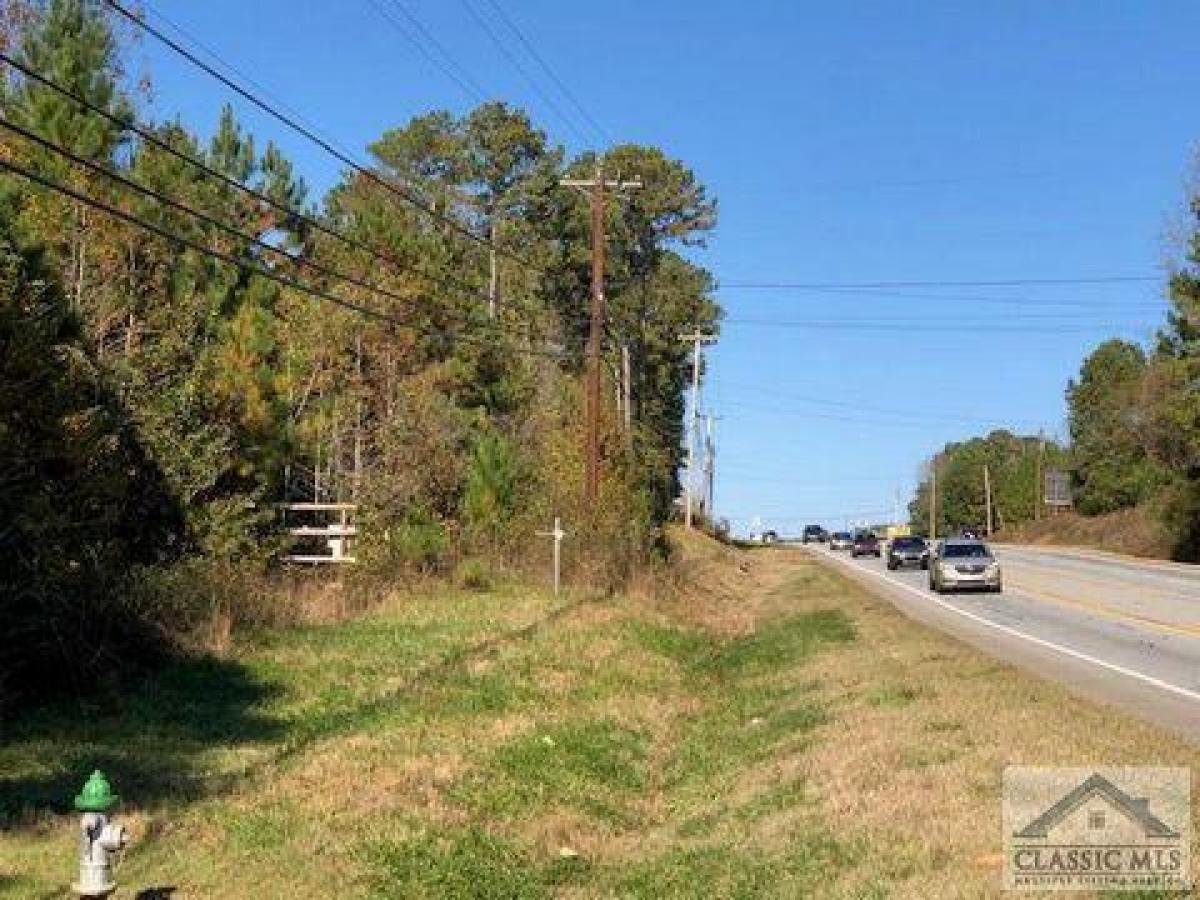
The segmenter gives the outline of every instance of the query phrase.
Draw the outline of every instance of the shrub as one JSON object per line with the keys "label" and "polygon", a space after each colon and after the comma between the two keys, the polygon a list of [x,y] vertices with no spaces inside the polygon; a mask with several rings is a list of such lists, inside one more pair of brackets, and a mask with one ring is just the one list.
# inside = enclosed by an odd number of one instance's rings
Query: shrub
{"label": "shrub", "polygon": [[438,571],[442,566],[450,546],[450,536],[444,524],[424,507],[418,506],[404,510],[393,522],[367,532],[363,546],[364,564],[384,574],[411,571],[426,573]]}
{"label": "shrub", "polygon": [[520,470],[516,449],[511,443],[498,435],[486,434],[477,439],[468,469],[462,509],[469,525],[474,532],[493,546],[499,540],[504,527],[512,517],[516,507]]}
{"label": "shrub", "polygon": [[469,558],[460,562],[455,571],[455,582],[463,589],[482,592],[490,590],[494,584],[494,578],[490,566],[483,560],[476,558]]}

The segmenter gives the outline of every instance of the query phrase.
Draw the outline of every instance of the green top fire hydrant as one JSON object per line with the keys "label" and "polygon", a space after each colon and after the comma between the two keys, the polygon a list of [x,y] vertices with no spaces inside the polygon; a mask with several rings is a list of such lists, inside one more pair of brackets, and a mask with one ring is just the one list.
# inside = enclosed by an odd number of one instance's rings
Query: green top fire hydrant
{"label": "green top fire hydrant", "polygon": [[111,786],[101,771],[95,770],[74,800],[75,808],[84,813],[80,824],[81,834],[79,854],[79,881],[71,886],[74,892],[84,898],[106,898],[115,891],[113,858],[128,842],[127,830],[121,825],[108,819],[106,813],[118,803],[119,797],[112,792]]}

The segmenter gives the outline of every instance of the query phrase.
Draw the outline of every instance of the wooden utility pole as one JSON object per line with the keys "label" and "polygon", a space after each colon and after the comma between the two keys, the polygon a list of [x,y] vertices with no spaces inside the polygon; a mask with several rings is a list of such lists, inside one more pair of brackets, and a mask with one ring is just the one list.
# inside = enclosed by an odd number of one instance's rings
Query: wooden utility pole
{"label": "wooden utility pole", "polygon": [[984,464],[983,470],[986,516],[986,532],[989,539],[992,535],[993,531],[993,510],[989,468],[987,464]]}
{"label": "wooden utility pole", "polygon": [[695,463],[696,424],[699,417],[699,378],[702,346],[707,343],[711,343],[714,339],[711,335],[703,334],[698,329],[692,333],[680,336],[680,340],[692,343],[693,351],[691,398],[691,409],[688,417],[687,440],[687,483],[685,487],[685,526],[690,529],[692,525],[696,474]]}
{"label": "wooden utility pole", "polygon": [[597,500],[599,481],[599,425],[601,398],[601,378],[600,355],[603,337],[605,310],[604,276],[605,224],[604,192],[606,188],[619,191],[641,187],[641,181],[605,180],[602,163],[597,157],[593,179],[562,179],[561,185],[587,190],[590,199],[592,232],[592,290],[589,333],[586,352],[587,360],[585,399],[585,498],[589,503]]}

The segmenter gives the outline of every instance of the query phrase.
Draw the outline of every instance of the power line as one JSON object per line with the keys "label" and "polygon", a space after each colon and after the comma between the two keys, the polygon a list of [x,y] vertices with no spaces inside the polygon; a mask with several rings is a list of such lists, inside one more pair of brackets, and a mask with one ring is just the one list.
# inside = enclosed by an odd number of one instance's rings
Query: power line
{"label": "power line", "polygon": [[588,139],[572,118],[567,116],[554,98],[544,91],[517,57],[511,51],[470,0],[460,0],[462,5],[490,40],[507,60],[520,74],[535,92],[584,144],[588,144]]}
{"label": "power line", "polygon": [[456,84],[470,97],[480,104],[486,102],[485,92],[465,68],[457,63],[437,38],[398,0],[391,0],[391,5],[408,21],[409,25],[427,40],[441,55],[445,59],[440,59],[433,53],[392,15],[380,0],[368,0],[382,18],[386,21],[399,33],[432,65],[441,71]]}
{"label": "power line", "polygon": [[371,308],[307,285],[264,267],[256,265],[223,251],[212,248],[177,234],[94,197],[47,178],[8,159],[0,159],[0,167],[41,186],[90,207],[106,213],[153,234],[243,270],[253,272],[286,287],[292,288],[371,318],[406,327],[410,324]]}
{"label": "power line", "polygon": [[[722,323],[733,323],[737,324],[805,327],[817,325],[877,325],[900,324],[931,325],[941,324],[984,325],[996,322],[1018,323],[1041,322],[1081,322],[1089,319],[1081,312],[1063,313],[1011,313],[998,311],[990,314],[971,316],[955,316],[951,319],[944,316],[885,315],[843,316],[828,318],[792,319],[727,317],[722,319]],[[1092,318],[1110,321],[1115,310],[1097,310]]]}
{"label": "power line", "polygon": [[304,267],[332,279],[364,289],[402,303],[411,302],[409,298],[319,263],[301,254],[291,252],[226,224],[213,216],[189,206],[161,192],[111,171],[104,166],[76,154],[0,116],[0,126],[39,146],[122,186],[150,198],[163,205],[175,209],[227,234],[282,257],[296,265]]}
{"label": "power line", "polygon": [[839,296],[862,297],[877,297],[990,304],[1012,307],[1060,307],[1105,310],[1120,310],[1138,306],[1157,309],[1162,307],[1162,303],[1149,301],[1100,303],[1091,300],[1015,297],[1001,297],[972,294],[919,293],[897,289],[846,288],[830,287],[810,292]]}
{"label": "power line", "polygon": [[875,289],[939,287],[997,287],[1134,283],[1160,281],[1159,276],[1123,275],[1103,276],[1051,278],[1025,278],[982,280],[938,280],[843,282],[811,282],[731,281],[724,284],[725,288],[765,290],[804,290]]}
{"label": "power line", "polygon": [[922,418],[941,422],[980,424],[994,426],[999,424],[997,420],[956,413],[945,412],[915,413],[909,410],[850,401],[845,401],[802,395],[775,390],[765,386],[734,382],[722,381],[720,386],[746,390],[791,401],[833,408],[900,416],[910,419]]}
{"label": "power line", "polygon": [[440,221],[462,236],[534,271],[541,271],[538,267],[524,258],[509,251],[496,248],[491,242],[452,217],[428,207],[421,198],[381,177],[355,160],[312,129],[267,102],[219,71],[173,39],[114,0],[103,0],[107,5],[128,21],[154,38],[256,107],[320,148],[367,180],[397,197],[422,214]]}
{"label": "power line", "polygon": [[[263,84],[219,54],[216,50],[160,10],[154,10],[154,15],[168,25],[171,29],[185,38],[193,45],[197,47],[227,70],[240,78],[243,82],[256,88],[260,93],[274,101],[276,105],[285,110],[293,117],[332,142],[332,138],[322,133],[321,129]],[[148,7],[146,0],[142,0],[141,5],[144,9]]]}
{"label": "power line", "polygon": [[[52,180],[40,174],[6,159],[0,159],[0,167],[40,186],[121,220],[142,230],[179,245],[247,272],[259,275],[275,283],[370,318],[432,337],[449,338],[492,346],[492,342],[473,339],[468,335],[406,321],[305,283],[231,254],[200,243],[82,192]],[[562,360],[562,353],[531,348],[508,348],[513,352]]]}
{"label": "power line", "polygon": [[[722,409],[728,408],[767,413],[778,416],[802,417],[807,418],[843,422],[874,427],[929,428],[944,424],[973,424],[994,429],[1003,429],[1015,432],[1021,430],[1014,425],[998,421],[982,420],[971,422],[964,420],[958,421],[951,419],[921,419],[914,415],[907,418],[880,418],[876,416],[855,416],[793,408],[759,405],[737,401],[722,400],[720,405]],[[898,413],[881,413],[881,415],[901,415]]]}
{"label": "power line", "polygon": [[[99,164],[74,153],[0,117],[0,125],[43,148],[118,184],[192,217],[235,238],[246,241],[266,251],[282,257],[295,265],[306,268],[332,279],[364,289],[404,304],[410,303],[410,298],[349,275],[341,270],[319,263],[304,255],[290,252],[231,226],[211,215],[181,202],[167,195],[111,171]],[[526,333],[523,337],[534,339],[534,335]]]}
{"label": "power line", "polygon": [[605,143],[611,145],[613,142],[605,130],[579,101],[574,94],[546,61],[533,44],[505,11],[498,0],[486,0],[498,17],[516,37],[527,52],[557,87],[562,94],[579,114],[582,119],[590,125]]}
{"label": "power line", "polygon": [[1074,326],[1065,324],[1053,326],[1022,323],[1018,320],[1013,324],[991,324],[986,321],[957,325],[952,319],[928,323],[917,320],[874,321],[870,320],[830,320],[786,321],[766,319],[722,319],[722,324],[775,328],[781,327],[825,331],[877,331],[889,333],[926,333],[977,334],[981,337],[988,337],[1000,333],[1035,334],[1077,334],[1111,330],[1120,326],[1110,322],[1080,323]]}
{"label": "power line", "polygon": [[486,302],[489,297],[476,287],[465,281],[446,274],[434,274],[411,267],[386,251],[349,236],[300,210],[282,203],[209,166],[202,161],[182,151],[131,120],[123,119],[79,96],[66,88],[0,51],[0,60],[31,79],[75,103],[85,110],[102,117],[117,127],[136,135],[144,142],[193,167],[199,172],[232,188],[288,217],[304,223],[314,230],[351,248],[366,253],[399,273],[413,273],[429,282]]}

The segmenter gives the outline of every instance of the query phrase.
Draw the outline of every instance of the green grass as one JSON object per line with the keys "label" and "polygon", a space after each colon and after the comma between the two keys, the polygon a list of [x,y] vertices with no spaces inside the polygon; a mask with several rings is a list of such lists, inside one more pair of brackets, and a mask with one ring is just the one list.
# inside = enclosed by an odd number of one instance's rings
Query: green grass
{"label": "green grass", "polygon": [[[124,895],[175,884],[179,895],[234,900],[246,897],[669,898],[955,896],[949,873],[966,879],[966,896],[984,896],[999,876],[975,865],[978,843],[955,856],[925,838],[923,810],[953,773],[953,824],[938,839],[946,844],[967,828],[994,838],[996,742],[979,729],[1006,714],[1004,734],[1037,735],[1055,727],[1053,696],[1010,672],[938,641],[900,617],[885,619],[847,583],[812,565],[792,564],[762,591],[729,600],[729,618],[706,630],[725,608],[711,601],[703,615],[629,599],[562,602],[512,585],[418,595],[354,621],[261,635],[221,659],[179,662],[125,694],[83,706],[59,705],[5,724],[0,740],[0,898],[59,897],[66,886],[77,834],[69,801],[93,766],[104,768],[125,800],[135,839],[120,875]],[[862,816],[884,805],[883,826],[835,823],[838,805]],[[980,693],[997,685],[986,717],[976,716]],[[872,791],[870,802],[855,803],[854,790]]]}
{"label": "green grass", "polygon": [[684,665],[693,665],[699,660],[712,654],[716,643],[712,637],[701,632],[661,624],[642,621],[634,621],[629,624],[629,629],[638,643],[647,650]]}
{"label": "green grass", "polygon": [[742,898],[822,896],[838,877],[840,868],[855,864],[859,855],[856,849],[819,830],[806,830],[791,835],[785,849],[773,852],[723,845],[675,849],[640,865],[618,882],[618,895],[648,900],[705,900],[716,897],[738,900]]}
{"label": "green grass", "polygon": [[785,618],[775,621],[747,636],[732,641],[699,661],[703,670],[719,677],[733,678],[772,672],[798,663],[825,644],[851,641],[855,636],[853,626],[844,613],[835,609],[828,609]]}
{"label": "green grass", "polygon": [[555,807],[569,808],[619,828],[633,827],[638,822],[635,801],[646,783],[646,756],[644,736],[605,721],[576,721],[553,725],[516,738],[498,747],[482,770],[471,775],[458,786],[456,796],[470,806],[492,816],[514,819],[534,815]]}
{"label": "green grass", "polygon": [[443,898],[447,900],[537,900],[550,896],[550,880],[525,850],[515,844],[477,828],[432,830],[397,843],[379,845],[366,854],[374,870],[371,897],[401,900],[418,897]]}

